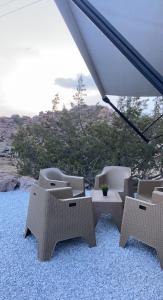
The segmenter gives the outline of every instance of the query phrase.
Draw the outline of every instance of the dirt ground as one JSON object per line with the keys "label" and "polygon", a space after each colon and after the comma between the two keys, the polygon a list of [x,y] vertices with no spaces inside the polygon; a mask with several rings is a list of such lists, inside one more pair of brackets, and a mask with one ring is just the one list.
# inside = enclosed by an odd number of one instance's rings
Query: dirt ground
{"label": "dirt ground", "polygon": [[4,157],[0,157],[0,172],[3,172],[15,175],[16,173],[17,175],[17,171],[16,166],[15,167],[12,159],[13,158]]}

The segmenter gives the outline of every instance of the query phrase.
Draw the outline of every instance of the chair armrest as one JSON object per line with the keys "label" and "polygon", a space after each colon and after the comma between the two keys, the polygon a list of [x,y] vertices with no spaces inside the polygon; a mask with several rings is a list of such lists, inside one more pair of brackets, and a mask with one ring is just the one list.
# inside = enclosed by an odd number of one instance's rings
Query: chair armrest
{"label": "chair armrest", "polygon": [[88,203],[88,201],[92,203],[92,198],[88,196],[89,197],[82,197],[74,198],[60,199],[64,202],[70,202],[68,203],[80,202],[84,203],[84,201],[87,201]]}
{"label": "chair armrest", "polygon": [[125,199],[125,205],[126,207],[129,203],[133,203],[135,206],[139,207],[137,206],[143,206],[147,208],[147,207],[151,207],[155,205],[154,203],[149,202],[142,200],[131,197],[128,197],[128,195]]}
{"label": "chair armrest", "polygon": [[132,197],[133,195],[133,179],[130,177],[126,178],[124,180],[124,196],[128,196]]}
{"label": "chair armrest", "polygon": [[35,183],[33,184],[31,189],[31,193],[36,193],[34,192],[38,193],[42,193],[40,194],[46,193],[46,189],[44,187],[40,186],[38,181],[35,181],[37,182],[33,182]]}
{"label": "chair armrest", "polygon": [[82,177],[76,176],[64,175],[64,180],[66,180],[73,189],[80,190],[84,191],[84,177]]}
{"label": "chair armrest", "polygon": [[154,190],[152,194],[152,203],[157,204],[163,204],[163,189],[162,187],[162,192],[158,190]]}
{"label": "chair armrest", "polygon": [[163,187],[155,187],[154,191],[158,191],[163,193]]}
{"label": "chair armrest", "polygon": [[159,187],[160,186],[160,182],[162,181],[156,180],[140,180],[138,183],[138,195],[143,195],[150,196],[151,198],[152,194],[152,193],[155,187]]}
{"label": "chair armrest", "polygon": [[49,179],[46,177],[42,178],[41,178],[40,182],[40,186],[42,186],[44,188],[49,188],[47,189],[52,188],[52,189],[55,188],[64,187],[68,187],[69,185],[69,183],[65,181],[53,180]]}
{"label": "chair armrest", "polygon": [[106,180],[106,174],[104,173],[103,173],[96,175],[95,180],[94,190],[95,189],[100,189],[100,186],[107,183]]}
{"label": "chair armrest", "polygon": [[73,192],[71,187],[61,187],[63,188],[47,189],[46,190],[49,194],[50,192],[50,196],[51,195],[58,199],[63,199],[72,198],[73,196]]}
{"label": "chair armrest", "polygon": [[48,178],[48,181],[52,188],[53,188],[68,187],[69,185],[69,183],[65,181],[53,180],[49,180]]}

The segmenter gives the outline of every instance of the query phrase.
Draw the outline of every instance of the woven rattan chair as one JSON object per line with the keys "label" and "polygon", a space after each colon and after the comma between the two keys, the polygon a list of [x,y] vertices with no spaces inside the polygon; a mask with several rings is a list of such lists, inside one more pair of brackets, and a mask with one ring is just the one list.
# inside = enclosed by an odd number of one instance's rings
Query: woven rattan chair
{"label": "woven rattan chair", "polygon": [[153,192],[152,198],[152,202],[146,202],[142,200],[136,199],[130,197],[126,197],[123,216],[122,224],[121,229],[120,246],[124,248],[130,235],[135,238],[139,240],[152,247],[155,248],[158,254],[160,261],[161,268],[163,269],[163,192],[157,191],[157,190]]}
{"label": "woven rattan chair", "polygon": [[131,173],[131,169],[126,167],[118,166],[105,166],[101,174],[97,175],[95,179],[95,189],[100,189],[100,186],[104,184],[106,184],[109,186],[109,190],[111,191],[115,191],[119,193],[123,201],[124,201],[126,195],[131,196],[132,194],[132,186]]}
{"label": "woven rattan chair", "polygon": [[39,260],[44,261],[50,259],[54,251],[57,242],[77,237],[82,237],[88,242],[90,246],[96,246],[95,236],[94,223],[92,203],[92,199],[89,197],[72,198],[72,188],[68,187],[52,189],[48,190],[41,187],[37,184],[34,184],[31,191],[28,210],[26,226],[25,233],[25,237],[31,233],[35,236],[38,241],[38,256]]}
{"label": "woven rattan chair", "polygon": [[139,180],[138,184],[137,197],[139,199],[146,201],[151,201],[152,199],[152,193],[156,187],[163,187],[163,180]]}
{"label": "woven rattan chair", "polygon": [[60,169],[56,168],[46,168],[48,169],[44,169],[40,170],[39,180],[38,181],[40,186],[41,186],[46,189],[56,188],[61,187],[72,187],[73,193],[73,197],[76,197],[85,196],[84,178],[83,177],[73,176],[67,175],[63,173]]}

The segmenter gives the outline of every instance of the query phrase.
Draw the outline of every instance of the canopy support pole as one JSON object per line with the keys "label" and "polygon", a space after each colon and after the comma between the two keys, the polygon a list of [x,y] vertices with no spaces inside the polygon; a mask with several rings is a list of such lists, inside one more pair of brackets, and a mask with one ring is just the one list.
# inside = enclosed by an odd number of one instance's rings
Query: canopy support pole
{"label": "canopy support pole", "polygon": [[146,127],[142,133],[144,134],[146,132],[157,122],[163,117],[163,115],[162,113],[159,117]]}
{"label": "canopy support pole", "polygon": [[[71,0],[94,24],[95,24],[95,25],[118,49],[136,68],[160,93],[163,96],[163,76],[143,57],[128,41],[101,13],[87,0]],[[161,116],[151,124],[142,132],[121,112],[114,105],[107,96],[103,96],[103,101],[109,104],[121,117],[147,144],[151,141],[143,135],[144,133],[158,121],[162,116]],[[159,136],[154,139],[159,137]]]}
{"label": "canopy support pole", "polygon": [[104,98],[103,96],[103,101],[111,106],[118,114],[135,132],[147,143],[149,143],[149,139],[145,137],[143,133],[127,118],[121,111],[120,112],[116,106],[114,106],[114,105],[106,95]]}

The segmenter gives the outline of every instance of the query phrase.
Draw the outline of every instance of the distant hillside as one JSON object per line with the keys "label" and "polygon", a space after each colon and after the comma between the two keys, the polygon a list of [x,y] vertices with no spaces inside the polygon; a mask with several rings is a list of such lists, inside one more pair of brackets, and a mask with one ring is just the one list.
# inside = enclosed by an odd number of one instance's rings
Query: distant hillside
{"label": "distant hillside", "polygon": [[[40,112],[39,115],[32,117],[25,116],[21,117],[18,115],[13,115],[10,117],[0,117],[0,156],[6,156],[10,155],[12,142],[13,135],[16,134],[16,133],[21,126],[26,126],[32,124],[41,124],[47,122],[52,119],[53,119],[54,123],[54,125],[56,121],[56,125],[60,117],[61,113],[60,111],[54,112],[54,113],[50,111],[46,112]],[[82,109],[82,113],[85,117],[88,116],[89,120],[94,118],[96,113],[96,121],[105,120],[110,123],[111,122],[111,118],[112,112],[109,108],[101,106],[98,107],[98,111],[96,106],[89,106],[85,105]],[[77,114],[78,112],[77,108],[73,106],[72,111]]]}
{"label": "distant hillside", "polygon": [[10,152],[12,142],[12,138],[13,136],[17,131],[20,125],[21,126],[22,126],[26,124],[30,124],[32,121],[32,119],[31,118],[26,116],[22,117],[21,117],[18,115],[14,115],[10,117],[0,117],[0,154],[3,153],[7,153],[8,151]]}

